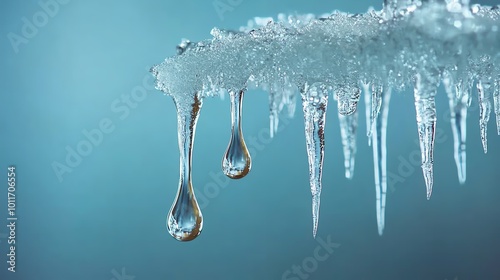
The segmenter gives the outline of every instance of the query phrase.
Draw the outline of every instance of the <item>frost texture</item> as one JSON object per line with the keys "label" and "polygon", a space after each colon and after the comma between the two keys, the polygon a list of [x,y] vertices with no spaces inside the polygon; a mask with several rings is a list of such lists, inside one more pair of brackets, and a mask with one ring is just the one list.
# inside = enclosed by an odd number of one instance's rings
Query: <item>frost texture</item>
{"label": "frost texture", "polygon": [[486,153],[486,127],[491,110],[495,113],[498,134],[500,133],[500,10],[498,6],[493,7],[474,5],[470,6],[466,0],[448,0],[444,2],[407,0],[386,0],[382,11],[370,10],[363,14],[350,14],[336,11],[328,15],[315,16],[310,14],[289,16],[281,14],[276,18],[256,18],[237,31],[215,29],[211,31],[213,38],[199,42],[184,40],[177,48],[177,55],[150,69],[156,79],[158,89],[174,98],[180,113],[184,113],[194,99],[220,95],[225,91],[240,91],[257,87],[269,91],[270,130],[273,137],[277,130],[279,117],[285,105],[290,116],[294,114],[298,89],[302,90],[301,94],[306,126],[306,135],[313,200],[314,234],[317,227],[323,153],[323,133],[328,93],[332,93],[337,103],[343,131],[343,138],[347,161],[348,177],[352,176],[354,167],[356,111],[362,88],[365,88],[369,142],[373,142],[379,231],[383,231],[386,187],[385,176],[386,161],[385,132],[387,113],[380,119],[380,111],[388,112],[385,95],[392,90],[414,89],[416,116],[422,156],[422,168],[427,189],[427,199],[431,196],[433,181],[433,153],[436,122],[435,94],[440,82],[444,82],[450,102],[451,120],[455,143],[455,157],[460,183],[465,182],[465,123],[472,94],[479,92],[481,136]]}

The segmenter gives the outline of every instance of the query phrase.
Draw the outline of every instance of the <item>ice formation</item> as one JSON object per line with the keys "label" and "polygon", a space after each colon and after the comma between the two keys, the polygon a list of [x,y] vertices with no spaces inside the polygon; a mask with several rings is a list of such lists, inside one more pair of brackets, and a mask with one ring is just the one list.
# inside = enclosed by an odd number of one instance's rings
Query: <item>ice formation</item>
{"label": "ice formation", "polygon": [[156,78],[157,88],[173,98],[177,108],[180,156],[180,181],[177,196],[167,218],[168,231],[179,241],[193,240],[202,230],[203,221],[191,183],[191,153],[197,120],[204,97],[217,96],[228,90],[231,97],[232,137],[223,160],[223,170],[230,178],[240,178],[250,171],[250,158],[243,139],[240,115],[243,95],[247,89],[256,87],[269,91],[270,125],[271,136],[277,131],[279,115],[286,105],[289,116],[294,114],[297,93],[300,94],[304,116],[306,141],[312,197],[313,235],[317,232],[321,190],[321,177],[323,164],[325,119],[330,92],[337,103],[345,161],[345,174],[347,178],[353,177],[358,116],[357,107],[362,91],[365,99],[368,142],[373,148],[378,233],[383,234],[387,186],[387,169],[386,129],[391,92],[413,86],[423,174],[425,179],[427,199],[431,198],[433,183],[433,154],[436,124],[435,94],[442,80],[449,98],[454,141],[454,153],[460,183],[466,179],[465,158],[467,108],[476,89],[480,108],[480,129],[484,152],[487,152],[487,126],[492,105],[495,113],[498,135],[500,127],[500,7],[469,5],[467,0],[453,0],[424,2],[413,0],[386,0],[382,11],[370,10],[363,14],[350,14],[336,11],[327,15],[279,15],[277,19],[267,18],[256,18],[237,31],[212,29],[213,38],[196,43],[185,40],[177,47],[178,54],[153,67],[151,71]]}

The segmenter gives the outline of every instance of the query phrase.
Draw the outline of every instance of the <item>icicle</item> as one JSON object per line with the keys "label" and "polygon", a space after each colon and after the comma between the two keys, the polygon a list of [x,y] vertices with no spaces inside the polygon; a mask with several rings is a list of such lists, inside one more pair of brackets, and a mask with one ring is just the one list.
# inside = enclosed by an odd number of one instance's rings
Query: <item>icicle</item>
{"label": "icicle", "polygon": [[201,233],[203,225],[203,217],[195,196],[191,180],[192,152],[197,120],[202,105],[202,101],[196,94],[193,100],[179,99],[174,99],[176,105],[178,121],[178,138],[180,154],[180,178],[178,190],[176,197],[167,217],[167,227],[170,234],[176,239],[180,241],[189,241],[194,239]]}
{"label": "icicle", "polygon": [[[463,87],[461,81],[458,85],[454,85],[450,77],[446,76],[443,80],[449,100],[450,114],[450,120],[454,141],[454,157],[457,168],[459,183],[464,184],[466,180],[466,130],[467,110],[470,98],[470,94],[463,91],[468,91],[467,87]],[[455,88],[456,94],[454,91]]]}
{"label": "icicle", "polygon": [[288,117],[291,118],[295,115],[296,105],[297,101],[296,100],[296,92],[291,89],[285,89],[285,90],[284,94],[288,97],[287,100],[286,105],[287,107]]}
{"label": "icicle", "polygon": [[387,187],[387,166],[386,162],[387,156],[387,148],[386,143],[387,127],[389,106],[391,95],[391,89],[386,87],[383,96],[383,100],[381,104],[382,108],[382,114],[376,118],[376,122],[373,124],[374,128],[372,135],[373,148],[374,172],[376,195],[376,209],[378,232],[382,236],[385,225],[385,211]]}
{"label": "icicle", "polygon": [[374,125],[374,123],[380,111],[382,102],[382,98],[383,86],[382,86],[375,82],[373,82],[370,84],[362,83],[364,93],[366,113],[366,119],[367,129],[368,143],[371,147],[372,132]]}
{"label": "icicle", "polygon": [[229,93],[231,102],[231,124],[232,128],[230,141],[222,161],[222,169],[225,175],[233,179],[238,179],[242,178],[248,174],[251,168],[251,158],[244,140],[241,124],[242,104],[244,90],[236,91],[232,89]]}
{"label": "icicle", "polygon": [[491,100],[490,102],[491,90],[492,90],[490,82],[478,80],[477,85],[478,95],[480,114],[480,127],[481,139],[484,153],[487,153],[487,125],[490,117],[491,107]]}
{"label": "icicle", "polygon": [[340,124],[341,136],[344,156],[345,176],[348,179],[352,179],[354,172],[355,163],[356,147],[356,132],[358,124],[358,113],[357,111],[353,114],[345,116],[339,113],[338,115]]}
{"label": "icicle", "polygon": [[494,92],[493,96],[494,102],[494,109],[496,118],[497,134],[500,135],[500,76],[499,79],[496,80],[494,84]]}
{"label": "icicle", "polygon": [[415,90],[414,92],[417,122],[421,153],[422,169],[427,191],[427,199],[430,199],[432,193],[433,181],[433,155],[435,135],[436,119],[435,97],[437,89],[438,79],[438,75],[434,73],[426,73],[424,74],[417,74],[417,78]]}
{"label": "icicle", "polygon": [[372,128],[370,119],[371,115],[371,98],[370,87],[370,83],[362,82],[361,81],[361,85],[364,93],[365,108],[366,128],[366,134],[368,137],[368,145],[371,146],[371,138],[370,136],[372,132]]}
{"label": "icicle", "polygon": [[279,124],[278,107],[278,103],[277,99],[278,97],[276,92],[272,90],[269,93],[269,104],[270,116],[269,114],[270,122],[270,137],[272,138],[274,137],[274,133],[277,132],[278,124]]}
{"label": "icicle", "polygon": [[360,96],[361,90],[355,83],[348,83],[337,86],[335,92],[338,103],[338,112],[343,115],[348,115],[352,114],[356,111]]}
{"label": "icicle", "polygon": [[310,184],[312,196],[313,235],[315,238],[317,231],[319,216],[320,198],[322,185],[321,183],[324,149],[324,130],[328,100],[328,95],[326,87],[320,84],[314,84],[310,86],[307,83],[300,87],[304,114],[306,143],[309,166]]}

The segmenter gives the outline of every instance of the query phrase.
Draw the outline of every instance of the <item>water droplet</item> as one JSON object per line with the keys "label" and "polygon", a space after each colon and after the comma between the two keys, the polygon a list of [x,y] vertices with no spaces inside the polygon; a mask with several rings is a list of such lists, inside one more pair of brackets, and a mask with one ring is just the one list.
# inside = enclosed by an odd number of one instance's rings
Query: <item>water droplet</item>
{"label": "water droplet", "polygon": [[203,226],[203,217],[195,196],[191,181],[191,172],[192,152],[196,125],[202,103],[202,100],[195,95],[194,100],[190,105],[188,100],[175,100],[178,117],[178,138],[180,153],[180,179],[178,191],[174,202],[167,217],[167,228],[170,234],[176,239],[180,241],[189,241],[194,239],[201,233]]}
{"label": "water droplet", "polygon": [[243,98],[244,90],[238,91],[230,90],[231,108],[231,119],[232,129],[230,142],[223,158],[222,165],[222,169],[225,175],[233,179],[238,179],[242,178],[248,174],[251,168],[251,158],[245,143],[241,127],[242,102]]}

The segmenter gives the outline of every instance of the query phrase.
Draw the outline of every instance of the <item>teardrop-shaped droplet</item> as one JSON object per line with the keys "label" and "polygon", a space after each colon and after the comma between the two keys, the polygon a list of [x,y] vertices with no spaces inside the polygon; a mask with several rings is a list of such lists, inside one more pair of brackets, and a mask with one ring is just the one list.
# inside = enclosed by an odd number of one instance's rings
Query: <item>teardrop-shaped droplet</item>
{"label": "teardrop-shaped droplet", "polygon": [[385,227],[385,212],[387,188],[387,147],[386,143],[387,127],[389,106],[391,95],[391,89],[386,87],[383,94],[383,100],[381,104],[381,114],[375,120],[372,136],[374,168],[374,174],[376,193],[376,203],[377,225],[379,235],[382,235]]}
{"label": "teardrop-shaped droplet", "polygon": [[321,180],[322,176],[324,149],[324,132],[326,116],[326,112],[328,103],[328,95],[326,87],[320,84],[314,84],[309,87],[307,83],[300,87],[304,115],[306,143],[309,167],[310,185],[312,196],[313,235],[315,238],[317,231],[319,218],[320,198],[322,186]]}
{"label": "teardrop-shaped droplet", "polygon": [[355,162],[356,148],[357,150],[356,141],[356,134],[358,123],[358,113],[357,111],[350,115],[346,115],[338,114],[340,126],[344,157],[345,177],[348,179],[352,179],[354,172]]}
{"label": "teardrop-shaped droplet", "polygon": [[189,241],[194,239],[201,233],[203,226],[203,217],[195,196],[191,181],[192,152],[197,120],[202,104],[202,100],[195,96],[194,101],[180,100],[175,100],[177,110],[178,122],[178,138],[180,153],[180,180],[177,195],[167,217],[167,228],[170,234],[176,239],[180,241]]}
{"label": "teardrop-shaped droplet", "polygon": [[487,126],[489,121],[491,110],[491,100],[490,102],[491,92],[492,88],[490,82],[478,80],[477,85],[480,114],[480,127],[481,139],[483,147],[484,153],[487,153]]}
{"label": "teardrop-shaped droplet", "polygon": [[439,76],[437,73],[426,73],[424,74],[418,74],[414,93],[419,140],[420,144],[422,168],[427,192],[427,199],[430,199],[432,193],[433,181],[433,155],[435,138],[436,118],[435,96],[437,91],[437,87]]}
{"label": "teardrop-shaped droplet", "polygon": [[232,128],[230,141],[222,161],[222,170],[225,175],[233,179],[238,179],[242,178],[248,174],[251,168],[251,158],[245,143],[241,126],[242,103],[244,90],[239,91],[230,91],[231,107],[231,122]]}

